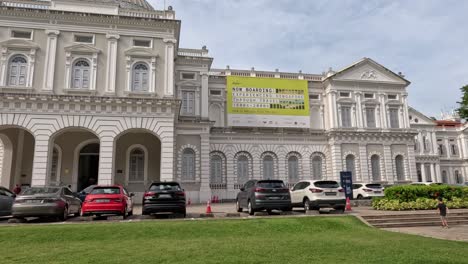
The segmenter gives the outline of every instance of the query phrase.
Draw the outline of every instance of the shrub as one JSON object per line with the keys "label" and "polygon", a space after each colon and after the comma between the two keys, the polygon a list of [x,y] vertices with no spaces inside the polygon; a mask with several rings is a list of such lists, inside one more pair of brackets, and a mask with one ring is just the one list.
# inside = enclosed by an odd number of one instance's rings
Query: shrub
{"label": "shrub", "polygon": [[[414,201],[404,202],[406,201],[400,201],[395,199],[381,198],[377,198],[372,201],[372,207],[377,210],[392,210],[396,211],[411,210],[428,210],[437,208],[438,201],[435,199],[423,198],[419,198]],[[463,198],[453,198],[453,200],[449,201],[445,199],[444,200],[448,208],[453,209],[468,208],[468,198],[467,197]]]}
{"label": "shrub", "polygon": [[468,197],[468,187],[464,187],[444,185],[433,185],[429,186],[417,185],[403,185],[401,186],[395,186],[385,189],[385,198],[395,200],[402,202],[408,202],[415,201],[419,198],[423,198],[434,199],[441,197],[450,201],[456,198],[465,199],[463,198]]}

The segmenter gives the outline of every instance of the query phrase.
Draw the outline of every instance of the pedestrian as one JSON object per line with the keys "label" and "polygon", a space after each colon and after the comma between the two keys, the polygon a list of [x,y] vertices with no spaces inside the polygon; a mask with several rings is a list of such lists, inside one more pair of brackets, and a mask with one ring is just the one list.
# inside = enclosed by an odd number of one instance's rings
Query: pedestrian
{"label": "pedestrian", "polygon": [[15,189],[14,187],[13,191],[17,196],[20,192],[21,193],[22,190],[20,185],[18,184],[16,184]]}
{"label": "pedestrian", "polygon": [[447,221],[447,217],[448,209],[446,205],[443,201],[442,197],[439,197],[438,202],[438,206],[437,206],[441,220],[443,229],[444,228],[449,228]]}

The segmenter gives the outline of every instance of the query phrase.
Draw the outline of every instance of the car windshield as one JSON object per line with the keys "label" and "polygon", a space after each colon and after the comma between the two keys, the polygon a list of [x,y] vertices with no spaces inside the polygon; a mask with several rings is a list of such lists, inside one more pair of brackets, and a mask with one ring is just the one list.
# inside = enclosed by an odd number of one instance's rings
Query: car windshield
{"label": "car windshield", "polygon": [[283,181],[274,181],[271,180],[267,181],[258,181],[257,184],[258,187],[267,188],[285,188]]}
{"label": "car windshield", "polygon": [[375,189],[381,189],[382,187],[382,185],[380,184],[366,184],[367,189],[368,188]]}
{"label": "car windshield", "polygon": [[120,188],[116,187],[95,187],[91,192],[91,194],[120,194]]}
{"label": "car windshield", "polygon": [[338,182],[334,181],[318,181],[314,183],[315,186],[319,188],[338,188],[339,186]]}
{"label": "car windshield", "polygon": [[151,185],[149,191],[180,191],[181,189],[181,187],[176,183],[162,183],[158,184],[155,184]]}
{"label": "car windshield", "polygon": [[58,192],[59,192],[60,188],[56,187],[31,187],[33,188],[29,188],[23,191],[22,195],[27,195],[44,194],[54,194]]}

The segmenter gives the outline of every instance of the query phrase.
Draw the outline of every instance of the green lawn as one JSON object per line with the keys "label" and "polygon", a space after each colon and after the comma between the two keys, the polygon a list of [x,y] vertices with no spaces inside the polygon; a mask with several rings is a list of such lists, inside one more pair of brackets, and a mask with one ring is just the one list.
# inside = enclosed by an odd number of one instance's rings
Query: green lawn
{"label": "green lawn", "polygon": [[439,240],[378,230],[366,226],[350,215],[346,217],[317,217],[262,219],[194,221],[161,221],[60,225],[33,225],[0,227],[0,263],[128,263],[132,264],[147,263],[155,264],[164,263],[344,263],[468,263],[468,243]]}

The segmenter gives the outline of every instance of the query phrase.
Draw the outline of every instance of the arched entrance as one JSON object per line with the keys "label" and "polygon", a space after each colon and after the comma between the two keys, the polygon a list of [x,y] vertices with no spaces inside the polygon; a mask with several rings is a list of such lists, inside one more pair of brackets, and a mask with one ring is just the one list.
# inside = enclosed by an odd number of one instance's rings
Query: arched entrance
{"label": "arched entrance", "polygon": [[99,155],[100,147],[99,143],[91,143],[82,147],[79,153],[78,170],[78,175],[77,190],[82,190],[90,185],[97,184],[98,180],[99,168]]}
{"label": "arched entrance", "polygon": [[0,127],[0,140],[2,145],[1,154],[2,158],[0,160],[1,164],[0,177],[0,185],[5,187],[11,189],[17,184],[23,186],[30,186],[32,180],[33,160],[34,156],[35,140],[33,135],[25,129],[17,127]]}

